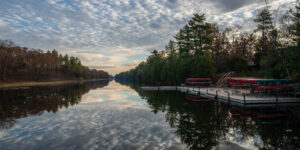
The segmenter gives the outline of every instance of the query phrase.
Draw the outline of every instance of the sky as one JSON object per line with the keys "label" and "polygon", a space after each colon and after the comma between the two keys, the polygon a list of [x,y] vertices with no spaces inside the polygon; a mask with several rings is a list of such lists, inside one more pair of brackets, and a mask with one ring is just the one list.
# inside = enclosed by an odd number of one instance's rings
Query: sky
{"label": "sky", "polygon": [[[79,57],[83,64],[91,68],[104,70],[113,75],[120,72],[128,70],[135,67],[138,63],[146,59],[153,49],[162,50],[169,40],[173,39],[174,35],[184,26],[194,13],[206,14],[207,22],[216,23],[222,28],[242,26],[242,31],[252,31],[255,27],[253,20],[258,12],[265,6],[262,0],[0,0],[0,39],[9,39],[14,41],[17,45],[32,48],[47,50],[57,49],[60,53]],[[275,22],[278,21],[279,16],[294,6],[296,0],[269,0],[268,6],[274,15]]]}

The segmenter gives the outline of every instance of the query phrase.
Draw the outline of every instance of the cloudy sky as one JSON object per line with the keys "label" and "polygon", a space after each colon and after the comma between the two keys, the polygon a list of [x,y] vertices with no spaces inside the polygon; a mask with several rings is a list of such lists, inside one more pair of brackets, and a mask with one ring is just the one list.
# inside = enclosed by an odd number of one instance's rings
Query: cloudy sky
{"label": "cloudy sky", "polygon": [[[151,50],[156,49],[162,49],[167,42],[173,37],[180,28],[184,26],[194,13],[205,13],[207,17],[207,21],[213,23],[218,23],[222,28],[238,26],[244,26],[243,30],[252,30],[255,26],[252,20],[260,9],[264,6],[261,0],[0,0],[0,39],[11,39],[18,45],[33,48],[39,48],[45,50],[57,49],[61,53],[76,56],[82,60],[83,64],[96,69],[102,69],[107,71],[111,74],[115,74],[132,68],[145,59]],[[270,9],[278,16],[293,6],[296,0],[272,0],[269,5]]]}

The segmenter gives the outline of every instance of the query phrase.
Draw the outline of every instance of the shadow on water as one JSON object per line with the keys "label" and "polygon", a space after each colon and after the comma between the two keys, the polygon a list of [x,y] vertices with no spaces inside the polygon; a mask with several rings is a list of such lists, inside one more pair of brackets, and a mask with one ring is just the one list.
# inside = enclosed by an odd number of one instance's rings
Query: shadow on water
{"label": "shadow on water", "polygon": [[87,82],[80,84],[69,84],[57,86],[40,86],[27,88],[13,89],[0,89],[0,129],[8,129],[13,127],[16,122],[16,119],[24,118],[29,116],[38,115],[42,115],[44,111],[56,113],[59,109],[63,108],[67,108],[74,105],[78,104],[81,100],[81,96],[88,92],[92,89],[101,88],[108,85],[108,81],[99,81],[95,82]]}
{"label": "shadow on water", "polygon": [[162,112],[165,113],[165,119],[171,127],[176,129],[176,134],[180,137],[182,142],[186,144],[191,149],[223,149],[221,145],[228,143],[243,146],[244,148],[257,149],[273,149],[277,148],[284,149],[296,149],[300,147],[299,137],[300,139],[300,120],[299,116],[300,110],[299,106],[258,107],[244,108],[202,98],[198,98],[177,92],[164,92],[142,91],[138,89],[136,84],[130,84],[122,81],[121,84],[125,84],[130,87],[136,90],[141,97],[145,99],[154,113]]}

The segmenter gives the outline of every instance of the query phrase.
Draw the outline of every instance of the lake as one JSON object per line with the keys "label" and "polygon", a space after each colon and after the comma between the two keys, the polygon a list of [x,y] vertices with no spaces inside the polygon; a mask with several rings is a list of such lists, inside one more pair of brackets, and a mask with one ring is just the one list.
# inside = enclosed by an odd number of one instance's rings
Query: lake
{"label": "lake", "polygon": [[60,86],[36,87],[0,90],[0,150],[13,149],[105,149],[158,149],[230,149],[273,149],[277,148],[284,149],[300,149],[300,107],[296,105],[286,105],[262,107],[240,107],[203,98],[195,97],[174,91],[170,92],[141,91],[133,84],[126,85],[115,82],[101,81],[97,82],[87,82],[83,84],[72,84]]}

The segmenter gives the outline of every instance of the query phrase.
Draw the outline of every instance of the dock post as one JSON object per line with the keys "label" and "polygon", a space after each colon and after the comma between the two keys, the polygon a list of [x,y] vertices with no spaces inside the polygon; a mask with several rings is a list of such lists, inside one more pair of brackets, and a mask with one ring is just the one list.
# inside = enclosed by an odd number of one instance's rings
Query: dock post
{"label": "dock post", "polygon": [[276,104],[278,104],[278,93],[277,91],[276,98]]}
{"label": "dock post", "polygon": [[244,106],[246,102],[245,94],[243,94]]}
{"label": "dock post", "polygon": [[216,99],[218,99],[218,90],[216,90]]}
{"label": "dock post", "polygon": [[228,100],[230,103],[230,93],[228,91]]}
{"label": "dock post", "polygon": [[297,90],[297,84],[294,84],[294,96],[296,99],[297,93],[295,92],[297,92],[296,88]]}

